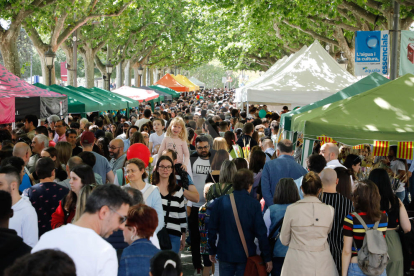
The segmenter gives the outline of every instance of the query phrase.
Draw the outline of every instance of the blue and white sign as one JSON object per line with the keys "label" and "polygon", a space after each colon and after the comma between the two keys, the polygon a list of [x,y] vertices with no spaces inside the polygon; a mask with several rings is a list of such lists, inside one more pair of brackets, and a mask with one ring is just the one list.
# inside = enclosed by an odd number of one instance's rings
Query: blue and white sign
{"label": "blue and white sign", "polygon": [[355,76],[363,76],[368,75],[374,72],[385,75],[388,75],[389,71],[389,52],[390,48],[389,43],[389,31],[357,31],[356,34],[355,61]]}

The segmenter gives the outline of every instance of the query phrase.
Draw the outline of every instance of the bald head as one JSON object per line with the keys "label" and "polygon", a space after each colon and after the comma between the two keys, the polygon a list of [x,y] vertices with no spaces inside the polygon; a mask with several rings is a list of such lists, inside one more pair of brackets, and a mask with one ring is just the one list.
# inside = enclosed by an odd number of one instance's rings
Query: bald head
{"label": "bald head", "polygon": [[327,162],[338,159],[339,152],[339,148],[335,144],[331,143],[326,143],[321,147],[320,154],[324,157]]}
{"label": "bald head", "polygon": [[124,150],[123,149],[124,147],[124,143],[122,139],[113,139],[109,144],[109,153],[110,157],[117,159],[123,155],[124,154]]}
{"label": "bald head", "polygon": [[70,172],[77,166],[83,163],[83,161],[80,157],[76,156],[71,157],[68,161],[67,166],[67,170],[69,170],[68,174],[69,176],[69,172]]}
{"label": "bald head", "polygon": [[113,139],[110,143],[110,145],[113,145],[117,147],[122,147],[122,148],[124,147],[124,143],[122,139]]}
{"label": "bald head", "polygon": [[25,163],[26,166],[32,153],[29,145],[23,142],[20,142],[16,144],[13,149],[13,156],[19,157],[23,159]]}
{"label": "bald head", "polygon": [[320,176],[324,190],[326,190],[327,187],[334,187],[336,190],[337,178],[337,174],[335,170],[330,168],[326,168],[321,172]]}

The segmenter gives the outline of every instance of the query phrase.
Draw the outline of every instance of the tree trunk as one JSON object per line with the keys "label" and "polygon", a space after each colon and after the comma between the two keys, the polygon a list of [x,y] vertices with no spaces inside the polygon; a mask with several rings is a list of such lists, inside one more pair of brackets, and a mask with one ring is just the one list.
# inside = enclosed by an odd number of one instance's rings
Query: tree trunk
{"label": "tree trunk", "polygon": [[74,82],[73,83],[75,76],[76,78],[75,73],[76,72],[72,71],[74,67],[73,68],[72,62],[73,64],[73,47],[69,47],[64,42],[61,47],[64,52],[66,57],[66,61],[69,66],[70,64],[70,68],[68,68],[67,73],[67,85],[73,86]]}
{"label": "tree trunk", "polygon": [[[56,84],[55,69],[54,63],[50,72],[49,74],[49,70],[47,67],[45,58],[45,54],[46,50],[42,49],[45,47],[41,47],[40,49],[37,47],[35,47],[39,55],[41,64],[43,81],[43,84],[48,86],[49,84],[54,85],[52,84]],[[51,76],[51,81],[49,81],[49,80]]]}
{"label": "tree trunk", "polygon": [[134,67],[136,68],[133,68],[134,72],[134,76],[135,84],[133,84],[137,87],[140,87],[140,82],[139,84],[140,78],[138,72],[138,68]]}
{"label": "tree trunk", "polygon": [[143,70],[142,79],[141,84],[142,82],[142,86],[147,86],[147,80],[146,82],[147,78],[147,67],[144,67]]}
{"label": "tree trunk", "polygon": [[154,69],[153,68],[149,68],[150,74],[150,85],[153,85],[154,81]]}
{"label": "tree trunk", "polygon": [[95,69],[94,60],[94,52],[92,48],[87,45],[83,45],[81,55],[84,61],[85,70],[86,88],[90,88],[94,87],[94,67]]}
{"label": "tree trunk", "polygon": [[125,70],[124,69],[125,75],[125,85],[127,86],[131,86],[131,70],[130,63],[129,59],[126,63]]}
{"label": "tree trunk", "polygon": [[20,27],[15,30],[16,31],[9,30],[3,34],[0,32],[0,50],[3,59],[4,65],[8,71],[17,76],[21,77],[20,65],[17,46],[17,41],[20,31]]}
{"label": "tree trunk", "polygon": [[123,77],[122,66],[122,62],[120,62],[116,67],[116,87],[119,88],[123,86]]}

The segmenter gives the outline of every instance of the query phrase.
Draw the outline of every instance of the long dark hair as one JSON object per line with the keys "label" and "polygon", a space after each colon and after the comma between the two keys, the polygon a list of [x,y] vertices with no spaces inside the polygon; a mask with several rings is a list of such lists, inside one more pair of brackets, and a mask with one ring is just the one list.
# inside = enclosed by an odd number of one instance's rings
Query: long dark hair
{"label": "long dark hair", "polygon": [[[72,172],[73,172],[81,179],[82,185],[82,189],[85,185],[94,184],[96,183],[95,176],[92,168],[88,165],[84,164],[81,164],[73,168]],[[70,212],[76,209],[77,197],[76,193],[71,190],[70,190],[66,197],[66,201],[64,207],[68,212]]]}
{"label": "long dark hair", "polygon": [[260,151],[252,151],[250,157],[249,169],[254,173],[259,173],[263,168],[265,164],[266,160],[266,155],[263,151],[259,150]]}
{"label": "long dark hair", "polygon": [[335,170],[337,174],[337,178],[339,179],[338,183],[336,187],[336,191],[340,194],[351,200],[352,200],[352,185],[350,176],[351,176],[350,172],[349,170],[342,167],[337,167],[333,170]]}
{"label": "long dark hair", "polygon": [[176,190],[178,186],[177,183],[175,175],[175,168],[173,162],[169,156],[161,156],[158,160],[156,166],[156,168],[158,169],[154,170],[152,177],[152,184],[155,185],[159,184],[160,182],[160,178],[158,170],[160,162],[164,160],[166,160],[170,162],[172,167],[172,171],[169,177],[168,183],[169,182],[168,186],[168,190],[170,194],[173,194]]}
{"label": "long dark hair", "polygon": [[380,203],[381,197],[377,185],[370,180],[364,180],[358,182],[355,186],[353,193],[352,199],[355,211],[360,212],[365,212],[367,216],[370,220],[375,222],[381,219],[382,213],[380,209]]}
{"label": "long dark hair", "polygon": [[230,153],[233,148],[232,146],[234,145],[236,141],[235,140],[235,134],[231,131],[226,131],[224,135],[224,137],[226,141],[228,146],[229,151]]}
{"label": "long dark hair", "polygon": [[[381,196],[380,205],[380,209],[389,213],[390,210],[394,210],[394,208],[399,208],[399,204],[397,196],[393,193],[391,186],[391,182],[388,174],[387,171],[381,168],[377,168],[372,171],[369,176],[368,179],[375,183],[378,188],[380,196]],[[391,209],[389,206],[391,202]]]}
{"label": "long dark hair", "polygon": [[353,154],[349,154],[346,158],[344,162],[344,166],[347,167],[354,180],[356,179],[355,173],[352,167],[352,166],[356,166],[357,164],[361,163],[362,160],[361,159],[358,155]]}

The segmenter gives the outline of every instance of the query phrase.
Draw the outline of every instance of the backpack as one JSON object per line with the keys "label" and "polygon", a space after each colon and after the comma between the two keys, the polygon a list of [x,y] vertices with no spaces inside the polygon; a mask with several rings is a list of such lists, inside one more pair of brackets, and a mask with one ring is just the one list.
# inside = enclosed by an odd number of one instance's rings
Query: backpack
{"label": "backpack", "polygon": [[[379,223],[379,221],[376,222],[373,228],[369,229],[359,214],[353,212],[352,214],[354,215],[364,228],[366,232],[361,249],[358,252],[358,265],[364,274],[370,276],[375,276],[380,275],[385,270],[389,260],[388,249],[385,239],[382,232],[377,230]],[[354,247],[357,248],[355,242],[354,240]]]}

